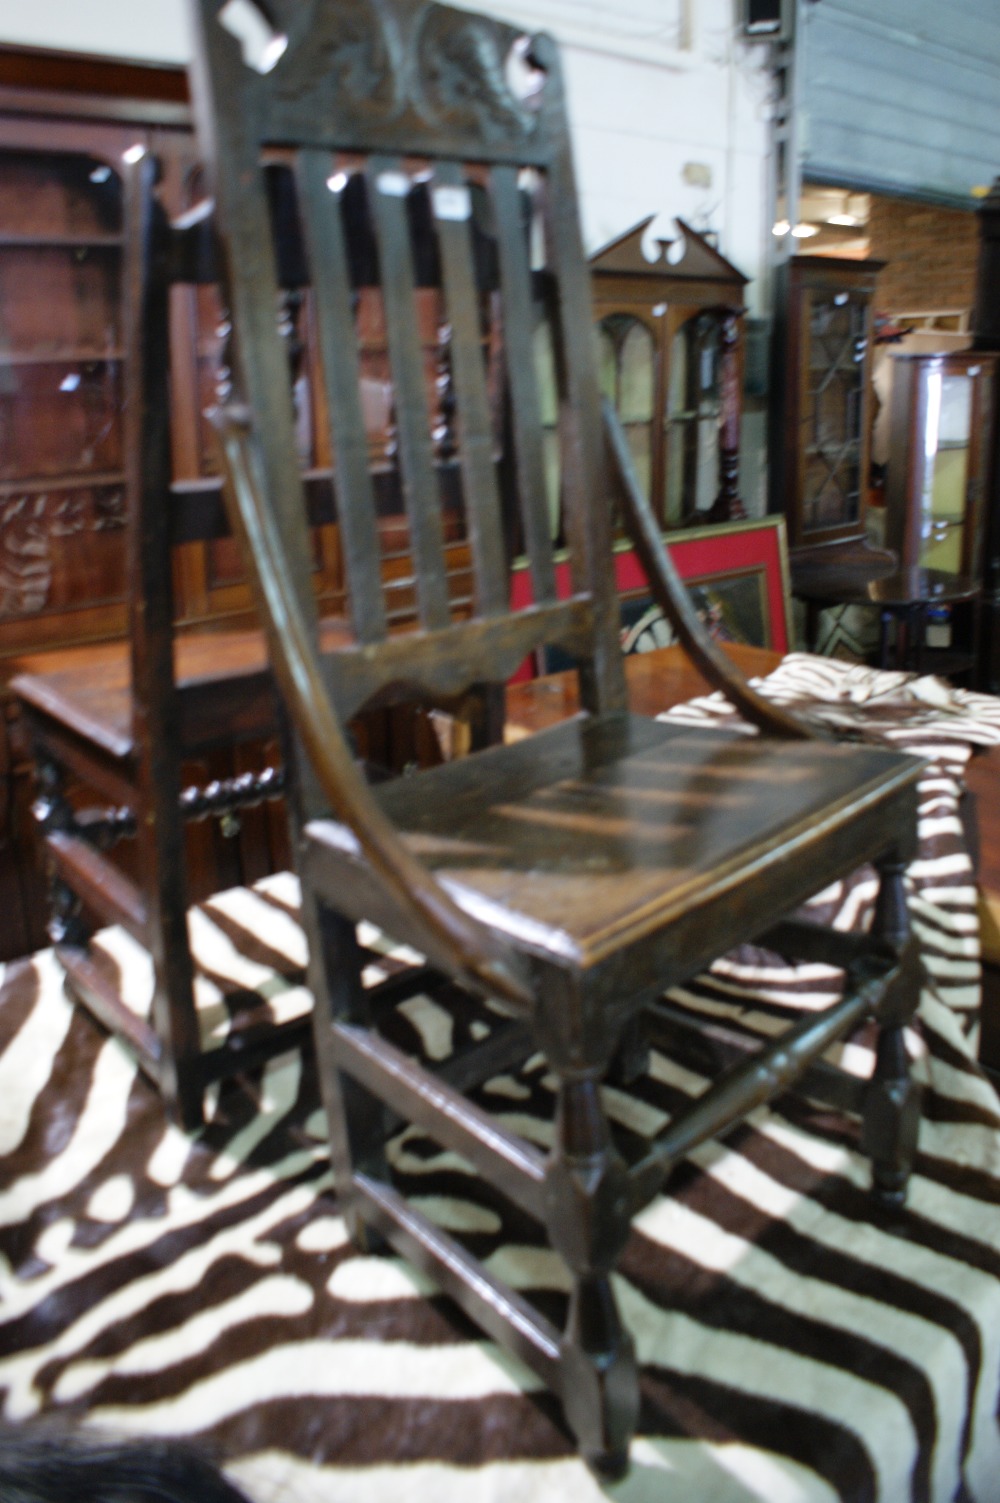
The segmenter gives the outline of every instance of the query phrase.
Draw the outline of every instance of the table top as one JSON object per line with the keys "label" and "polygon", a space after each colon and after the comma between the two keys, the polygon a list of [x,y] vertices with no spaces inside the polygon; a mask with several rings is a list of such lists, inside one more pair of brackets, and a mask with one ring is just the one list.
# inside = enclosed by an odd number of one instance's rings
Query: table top
{"label": "table top", "polygon": [[[636,714],[655,715],[693,697],[711,692],[711,687],[696,670],[679,644],[649,652],[629,654],[624,660],[630,707]],[[575,672],[567,671],[537,678],[508,687],[506,691],[506,721],[508,740],[536,732],[576,713],[579,708],[578,681]],[[771,650],[726,643],[725,651],[748,676],[766,675],[781,662],[781,655]]]}
{"label": "table top", "polygon": [[980,593],[980,582],[971,577],[915,566],[901,569],[882,577],[861,581],[846,571],[832,570],[827,578],[818,573],[803,581],[796,581],[795,592],[804,599],[840,604],[871,604],[887,609],[900,609],[923,605],[945,604],[973,599]]}

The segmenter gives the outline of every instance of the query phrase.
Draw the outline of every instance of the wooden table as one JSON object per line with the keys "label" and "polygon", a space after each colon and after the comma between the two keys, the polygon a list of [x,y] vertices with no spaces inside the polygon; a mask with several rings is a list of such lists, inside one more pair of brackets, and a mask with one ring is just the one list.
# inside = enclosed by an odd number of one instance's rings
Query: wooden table
{"label": "wooden table", "polygon": [[[970,797],[967,821],[977,870],[983,966],[983,1025],[981,1061],[993,1071],[1000,1071],[1000,747],[977,751],[969,766],[966,782]],[[630,707],[637,714],[655,715],[690,698],[710,692],[710,688],[677,645],[625,658]],[[566,671],[507,687],[505,736],[510,740],[541,730],[571,715],[579,709],[576,674]],[[749,676],[768,674],[782,661],[780,655],[769,650],[726,644],[726,651]]]}
{"label": "wooden table", "polygon": [[[628,655],[625,660],[630,706],[635,713],[652,716],[696,696],[711,692],[711,688],[688,660],[681,646],[672,646],[648,652]],[[579,705],[576,673],[569,671],[529,680],[506,689],[506,735],[510,740],[543,729],[577,712]],[[726,650],[748,676],[768,674],[781,662],[781,655],[767,649],[726,644]]]}

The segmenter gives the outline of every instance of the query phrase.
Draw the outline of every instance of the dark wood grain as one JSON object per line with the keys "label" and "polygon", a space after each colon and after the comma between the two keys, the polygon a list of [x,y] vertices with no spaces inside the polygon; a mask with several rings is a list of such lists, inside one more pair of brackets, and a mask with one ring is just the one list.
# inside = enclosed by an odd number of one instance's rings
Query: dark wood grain
{"label": "dark wood grain", "polygon": [[321,153],[303,153],[300,166],[304,218],[315,279],[318,330],[340,497],[339,516],[349,575],[353,582],[351,606],[354,629],[361,642],[380,640],[386,628],[380,575],[375,506],[368,463],[368,447],[360,401],[359,371],[346,246],[340,212],[340,200],[326,186],[330,171],[330,158]]}

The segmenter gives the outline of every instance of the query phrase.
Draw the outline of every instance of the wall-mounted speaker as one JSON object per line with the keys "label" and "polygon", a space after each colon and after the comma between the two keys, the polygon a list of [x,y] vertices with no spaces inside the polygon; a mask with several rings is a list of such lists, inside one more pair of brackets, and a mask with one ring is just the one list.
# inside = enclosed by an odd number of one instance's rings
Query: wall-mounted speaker
{"label": "wall-mounted speaker", "polygon": [[785,41],[791,38],[794,27],[795,0],[739,0],[739,26],[743,34],[750,38],[758,40]]}

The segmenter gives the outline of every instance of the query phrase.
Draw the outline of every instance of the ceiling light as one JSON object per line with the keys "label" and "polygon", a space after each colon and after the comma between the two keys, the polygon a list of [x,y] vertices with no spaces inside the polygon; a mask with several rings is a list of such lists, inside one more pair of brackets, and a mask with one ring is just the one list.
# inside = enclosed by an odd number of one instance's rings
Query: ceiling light
{"label": "ceiling light", "polygon": [[850,214],[842,213],[828,216],[826,222],[831,225],[849,227],[858,227],[862,222],[857,216]]}
{"label": "ceiling light", "polygon": [[791,228],[789,221],[784,219],[775,222],[772,228],[772,234],[778,237],[784,236],[788,234]]}
{"label": "ceiling light", "polygon": [[812,224],[803,222],[795,225],[790,232],[793,238],[800,239],[811,238],[819,233],[819,226]]}
{"label": "ceiling light", "polygon": [[134,164],[143,158],[146,153],[146,147],[141,143],[136,143],[128,148],[122,155],[123,161],[129,164]]}

